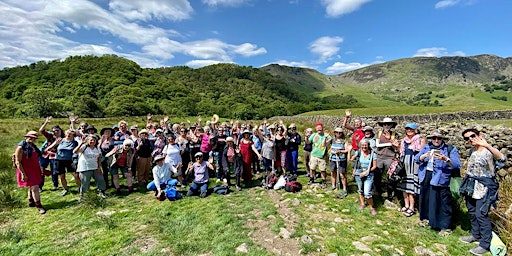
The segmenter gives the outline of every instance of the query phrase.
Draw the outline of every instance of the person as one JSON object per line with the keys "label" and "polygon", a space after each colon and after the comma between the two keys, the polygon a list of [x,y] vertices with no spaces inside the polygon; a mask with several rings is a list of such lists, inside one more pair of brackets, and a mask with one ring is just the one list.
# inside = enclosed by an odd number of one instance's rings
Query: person
{"label": "person", "polygon": [[40,214],[44,214],[47,213],[41,203],[39,185],[42,181],[42,169],[39,164],[39,157],[42,153],[35,144],[35,140],[37,140],[38,136],[36,131],[30,131],[24,135],[24,140],[18,143],[15,152],[14,157],[16,168],[16,175],[18,187],[28,187],[28,207],[36,207]]}
{"label": "person", "polygon": [[79,173],[80,185],[79,191],[80,195],[78,201],[81,202],[84,200],[84,196],[87,192],[89,188],[91,177],[94,176],[97,185],[98,193],[102,198],[106,198],[105,192],[106,186],[101,168],[101,152],[98,147],[98,142],[99,138],[95,135],[90,135],[85,138],[84,142],[76,147],[72,152],[79,155],[77,167],[76,172]]}
{"label": "person", "polygon": [[[377,194],[382,195],[383,191],[382,184],[382,180],[383,174],[387,174],[387,171],[391,165],[392,161],[395,157],[396,151],[399,147],[400,144],[398,136],[393,129],[398,124],[390,118],[387,117],[377,123],[383,128],[378,133],[376,138],[377,170],[375,174],[375,178],[374,183],[376,190]],[[388,178],[387,187],[387,200],[392,201],[395,194],[396,187],[396,183],[391,181]]]}
{"label": "person", "polygon": [[153,148],[152,157],[154,157],[161,154],[164,148],[167,144],[167,140],[165,137],[162,129],[159,128],[155,130],[156,136],[155,140],[154,138]]}
{"label": "person", "polygon": [[273,164],[275,160],[275,144],[271,137],[270,131],[266,131],[265,134],[262,145],[262,151],[261,151],[264,170],[265,174],[268,175],[270,171],[272,171],[274,167]]}
{"label": "person", "polygon": [[334,131],[334,137],[330,149],[329,163],[331,174],[331,190],[337,189],[335,187],[341,185],[337,183],[337,175],[339,172],[339,179],[341,180],[342,190],[341,197],[343,198],[348,195],[347,188],[347,180],[346,175],[347,161],[350,157],[351,145],[347,142],[345,142],[345,135],[341,127],[337,127]]}
{"label": "person", "polygon": [[251,165],[252,161],[253,153],[254,152],[260,161],[262,159],[261,155],[255,147],[253,142],[250,138],[251,134],[250,130],[247,129],[242,132],[242,137],[239,143],[239,147],[243,162],[243,168],[242,177],[244,181],[247,185],[251,183],[252,181],[252,172]]}
{"label": "person", "polygon": [[300,144],[302,139],[300,135],[297,131],[297,126],[293,123],[288,127],[291,131],[291,133],[289,133],[288,142],[286,146],[286,157],[290,173],[293,174],[297,174],[298,168],[298,152]]}
{"label": "person", "polygon": [[113,182],[111,178],[112,183],[111,185],[109,185],[109,181],[110,171],[111,158],[106,156],[114,147],[114,140],[112,136],[113,134],[113,129],[109,127],[106,127],[101,129],[100,134],[101,138],[99,144],[100,151],[102,152],[101,165],[103,173],[104,180],[107,186],[110,187],[114,187]]}
{"label": "person", "polygon": [[376,143],[375,134],[373,128],[373,127],[366,125],[362,130],[364,133],[364,139],[365,139],[369,142],[370,148],[373,152],[376,152]]}
{"label": "person", "polygon": [[139,133],[139,142],[136,148],[137,164],[136,168],[139,188],[145,188],[148,182],[149,176],[149,172],[151,168],[151,161],[153,149],[150,142],[149,137],[149,131],[146,129],[142,129]]}
{"label": "person", "polygon": [[[47,124],[51,122],[52,118],[51,116],[46,117],[44,122],[40,128],[39,131],[46,139],[45,143],[41,147],[41,154],[39,157],[40,164],[43,169],[45,169],[50,165],[52,184],[53,182],[53,189],[54,191],[59,189],[58,182],[59,184],[59,176],[55,168],[55,164],[56,148],[50,149],[46,148],[56,141],[58,138],[62,138],[63,134],[62,130],[59,125],[55,125],[51,128],[51,132],[46,131]],[[44,185],[44,176],[40,186],[40,190]]]}
{"label": "person", "polygon": [[312,144],[309,140],[309,138],[312,134],[313,133],[313,129],[311,128],[307,128],[304,132],[304,144],[303,148],[304,164],[306,171],[306,176],[309,177],[310,173],[309,163],[310,163],[311,154],[312,148]]}
{"label": "person", "polygon": [[208,183],[209,177],[208,168],[213,169],[212,164],[207,161],[203,160],[203,152],[199,152],[194,155],[195,161],[194,163],[190,163],[188,167],[186,172],[194,171],[194,180],[190,187],[188,193],[187,191],[187,196],[192,196],[200,190],[200,197],[203,198],[207,196]]}
{"label": "person", "polygon": [[[258,127],[260,128],[256,127],[253,129],[253,133],[251,137],[251,138],[255,147],[259,153],[260,155],[262,152],[262,143],[264,130],[262,126]],[[253,155],[252,160],[252,170],[254,170],[258,175],[261,171],[261,161],[254,152]]]}
{"label": "person", "polygon": [[377,213],[374,204],[371,191],[373,185],[374,175],[377,168],[377,157],[376,153],[372,151],[369,145],[369,141],[365,139],[360,141],[359,146],[360,149],[354,153],[354,158],[355,163],[353,167],[353,171],[358,188],[359,200],[360,203],[359,210],[363,210],[366,206],[365,201],[365,198],[370,208],[370,213],[375,216]]}
{"label": "person", "polygon": [[463,131],[462,135],[465,141],[473,147],[472,152],[468,160],[467,171],[460,188],[461,193],[465,199],[471,224],[471,235],[458,238],[461,242],[468,243],[478,242],[480,244],[469,251],[475,255],[482,255],[490,251],[490,245],[492,237],[492,226],[488,214],[491,205],[496,206],[495,204],[498,197],[498,183],[496,180],[496,167],[505,163],[507,159],[505,155],[488,143],[477,129],[471,128]]}
{"label": "person", "polygon": [[124,140],[127,139],[129,139],[131,135],[131,133],[132,132],[128,131],[128,124],[126,121],[123,120],[119,121],[117,126],[118,126],[113,128],[114,130],[117,128],[119,130],[114,133],[114,137],[115,145],[122,145]]}
{"label": "person", "polygon": [[162,152],[165,158],[165,163],[169,164],[174,167],[173,172],[174,170],[173,174],[177,176],[177,178],[181,185],[183,185],[184,179],[183,181],[182,172],[182,159],[181,155],[183,154],[184,150],[179,144],[177,144],[173,134],[167,134],[167,141],[168,143],[164,148]]}
{"label": "person", "polygon": [[235,186],[237,191],[241,191],[241,183],[240,185],[241,174],[243,170],[243,163],[241,154],[239,149],[235,146],[233,137],[230,136],[226,138],[226,145],[224,148],[222,155],[223,155],[222,160],[222,166],[224,170],[224,177],[228,186],[231,186],[230,175],[232,171],[235,175]]}
{"label": "person", "polygon": [[160,200],[165,194],[164,190],[167,185],[167,181],[171,179],[172,168],[174,168],[169,164],[164,162],[165,156],[163,155],[156,155],[153,161],[155,165],[152,170],[153,177],[153,181],[149,182],[147,186],[147,190],[154,191],[156,198]]}
{"label": "person", "polygon": [[286,151],[286,142],[288,139],[286,130],[284,126],[279,125],[277,128],[277,133],[274,137],[275,148],[276,156],[276,163],[277,170],[283,174],[286,174],[287,170],[286,165],[287,161],[286,156],[287,156]]}
{"label": "person", "polygon": [[111,163],[111,173],[113,177],[113,182],[116,189],[116,194],[121,195],[119,180],[119,170],[125,175],[127,182],[128,190],[129,194],[133,192],[133,181],[131,169],[133,159],[134,155],[133,142],[129,139],[123,140],[123,144],[115,147],[105,156],[108,157],[114,156]]}
{"label": "person", "polygon": [[401,141],[399,150],[400,154],[400,160],[404,163],[405,171],[405,175],[396,188],[403,193],[404,202],[404,206],[400,209],[406,217],[410,217],[415,214],[415,198],[420,190],[418,174],[418,166],[414,159],[415,157],[424,146],[426,144],[426,140],[419,135],[418,125],[414,123],[407,123],[405,126],[405,132],[406,136]]}
{"label": "person", "polygon": [[354,121],[354,126],[350,126],[349,122],[350,124],[351,113],[350,109],[345,110],[346,114],[342,125],[344,128],[353,132],[351,136],[352,146],[353,150],[357,151],[359,149],[358,146],[359,143],[365,136],[363,129],[364,128],[362,124],[363,124],[362,120],[359,118],[355,118]]}
{"label": "person", "polygon": [[74,149],[78,146],[78,142],[74,138],[74,131],[70,130],[66,130],[64,139],[59,138],[47,148],[50,150],[56,148],[55,165],[56,170],[60,178],[63,189],[60,196],[65,196],[68,192],[68,183],[66,177],[66,172],[72,174],[78,187],[80,187],[80,181],[79,176],[73,163],[73,159]]}
{"label": "person", "polygon": [[319,122],[315,126],[316,132],[308,139],[312,144],[312,149],[310,163],[310,177],[309,184],[313,184],[315,179],[315,173],[318,166],[321,173],[322,180],[321,185],[323,188],[327,188],[326,177],[326,170],[327,166],[326,162],[325,157],[327,150],[328,145],[332,142],[332,138],[328,132],[323,130],[323,124]]}
{"label": "person", "polygon": [[452,173],[460,170],[461,164],[459,154],[457,148],[444,142],[447,138],[440,131],[436,129],[431,131],[427,137],[430,141],[425,145],[415,157],[416,163],[420,165],[418,174],[419,178],[420,186],[419,211],[420,225],[425,226],[430,225],[432,229],[440,230],[439,236],[447,236],[451,234],[452,205],[453,201],[452,195],[449,186]]}

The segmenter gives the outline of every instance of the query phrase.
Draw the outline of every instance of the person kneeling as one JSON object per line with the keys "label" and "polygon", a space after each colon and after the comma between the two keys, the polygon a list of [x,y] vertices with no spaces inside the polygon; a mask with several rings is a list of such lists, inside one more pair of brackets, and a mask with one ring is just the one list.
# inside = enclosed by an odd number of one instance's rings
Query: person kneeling
{"label": "person kneeling", "polygon": [[209,176],[208,172],[208,168],[213,169],[215,168],[208,162],[203,160],[203,156],[202,152],[195,153],[195,163],[190,163],[188,167],[186,172],[187,174],[193,170],[194,172],[194,180],[190,187],[189,191],[187,192],[187,196],[191,196],[195,194],[199,191],[202,198],[206,197],[207,193]]}
{"label": "person kneeling", "polygon": [[154,192],[157,199],[163,201],[166,197],[164,189],[167,187],[167,183],[171,178],[172,169],[172,165],[164,162],[165,156],[161,155],[156,155],[153,161],[155,165],[152,170],[153,176],[153,181],[147,184],[147,189]]}

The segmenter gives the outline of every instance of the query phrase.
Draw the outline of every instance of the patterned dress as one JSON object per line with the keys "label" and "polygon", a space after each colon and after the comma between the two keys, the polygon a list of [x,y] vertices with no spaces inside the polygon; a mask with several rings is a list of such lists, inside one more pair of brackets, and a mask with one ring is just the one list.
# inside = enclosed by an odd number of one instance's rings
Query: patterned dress
{"label": "patterned dress", "polygon": [[414,160],[415,156],[420,152],[418,151],[414,151],[409,148],[409,144],[405,142],[404,145],[404,153],[401,158],[404,164],[406,172],[406,177],[397,185],[397,189],[404,192],[411,194],[419,194],[420,190],[419,179],[418,174],[419,166]]}

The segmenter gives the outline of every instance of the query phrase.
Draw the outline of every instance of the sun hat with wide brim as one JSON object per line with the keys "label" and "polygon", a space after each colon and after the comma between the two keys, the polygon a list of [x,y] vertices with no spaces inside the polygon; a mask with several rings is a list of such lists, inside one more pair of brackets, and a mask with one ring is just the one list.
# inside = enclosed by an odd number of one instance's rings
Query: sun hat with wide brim
{"label": "sun hat with wide brim", "polygon": [[153,162],[154,163],[156,163],[161,160],[165,159],[165,156],[161,155],[158,155],[154,157]]}
{"label": "sun hat with wide brim", "polygon": [[393,126],[391,127],[396,127],[397,123],[398,122],[393,121],[391,118],[387,117],[385,118],[381,121],[378,122],[379,125],[382,126],[385,124],[390,124]]}
{"label": "sun hat with wide brim", "polygon": [[98,130],[92,125],[90,125],[86,127],[85,131],[88,132],[90,131],[88,130],[93,130],[93,133],[97,133]]}
{"label": "sun hat with wide brim", "polygon": [[203,157],[203,153],[202,152],[198,152],[193,156],[196,157]]}
{"label": "sun hat with wide brim", "polygon": [[339,132],[339,133],[343,132],[343,129],[340,127],[336,127],[334,130],[334,132]]}
{"label": "sun hat with wide brim", "polygon": [[102,128],[100,131],[100,135],[103,135],[107,130],[111,131],[111,135],[115,134],[114,133],[114,130],[113,129],[109,127],[104,127],[106,128]]}
{"label": "sun hat with wide brim", "polygon": [[141,130],[140,130],[139,134],[145,134],[149,135],[149,131],[147,129],[143,129]]}
{"label": "sun hat with wide brim", "polygon": [[26,133],[24,137],[28,137],[31,138],[38,139],[38,133],[35,131],[30,131]]}
{"label": "sun hat with wide brim", "polygon": [[228,137],[227,137],[225,141],[228,142],[234,142],[234,138],[230,136]]}
{"label": "sun hat with wide brim", "polygon": [[242,135],[247,134],[252,134],[250,130],[246,129],[242,132]]}
{"label": "sun hat with wide brim", "polygon": [[369,126],[365,126],[362,130],[364,132],[369,131],[374,132],[373,127]]}
{"label": "sun hat with wide brim", "polygon": [[434,137],[438,137],[444,139],[442,140],[446,140],[449,139],[445,136],[443,134],[440,130],[436,129],[432,131],[431,131],[429,135],[428,134],[427,138],[430,139]]}

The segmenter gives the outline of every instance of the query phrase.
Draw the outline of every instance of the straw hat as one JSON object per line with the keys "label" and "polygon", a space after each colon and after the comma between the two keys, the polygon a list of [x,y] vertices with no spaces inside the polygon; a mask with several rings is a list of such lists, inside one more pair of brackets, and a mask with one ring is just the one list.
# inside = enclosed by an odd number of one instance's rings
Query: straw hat
{"label": "straw hat", "polygon": [[391,118],[387,117],[385,118],[381,121],[378,122],[379,125],[382,126],[385,124],[390,124],[393,126],[391,127],[396,127],[397,123],[398,122],[393,121]]}

